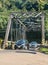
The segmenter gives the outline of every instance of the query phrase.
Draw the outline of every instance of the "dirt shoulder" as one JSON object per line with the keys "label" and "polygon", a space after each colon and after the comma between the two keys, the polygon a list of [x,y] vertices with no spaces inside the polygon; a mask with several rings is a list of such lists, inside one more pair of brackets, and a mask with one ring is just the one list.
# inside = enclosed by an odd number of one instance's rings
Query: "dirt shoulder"
{"label": "dirt shoulder", "polygon": [[33,51],[28,52],[30,51],[25,51],[21,50],[23,51],[17,50],[18,51],[14,50],[16,51],[10,50],[12,51],[2,51],[4,52],[0,51],[0,65],[48,65],[48,55],[43,54],[38,52],[36,53]]}

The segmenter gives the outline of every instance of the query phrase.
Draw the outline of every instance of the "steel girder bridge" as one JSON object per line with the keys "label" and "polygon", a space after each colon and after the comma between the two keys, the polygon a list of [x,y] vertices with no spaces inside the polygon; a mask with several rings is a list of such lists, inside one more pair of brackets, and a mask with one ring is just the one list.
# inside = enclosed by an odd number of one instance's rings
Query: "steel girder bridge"
{"label": "steel girder bridge", "polygon": [[[45,40],[45,36],[44,23],[44,13],[42,12],[38,13],[34,12],[35,13],[29,12],[30,13],[26,12],[28,13],[18,12],[12,12],[9,17],[9,19],[6,31],[5,35],[4,44],[5,46],[7,41],[8,41],[9,33],[11,30],[11,42],[13,40],[12,37],[12,32],[13,28],[12,30],[13,26],[13,23],[15,23],[11,20],[15,19],[15,22],[16,26],[15,24],[16,30],[15,28],[16,32],[15,30],[16,34],[17,35],[13,35],[15,36],[15,41],[22,38],[25,39],[26,39],[26,35],[25,32],[28,31],[29,33],[30,30],[37,31],[41,31],[42,33],[42,44],[44,44]],[[18,34],[19,35],[19,39],[18,36]],[[19,34],[18,33],[19,31]]]}

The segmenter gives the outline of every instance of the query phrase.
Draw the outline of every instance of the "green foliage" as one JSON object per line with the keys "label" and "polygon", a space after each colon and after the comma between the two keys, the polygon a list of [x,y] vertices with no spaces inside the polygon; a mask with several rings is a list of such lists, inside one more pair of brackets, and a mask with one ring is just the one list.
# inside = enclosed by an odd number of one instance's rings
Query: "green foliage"
{"label": "green foliage", "polygon": [[3,16],[0,16],[0,29],[5,29],[7,24],[7,18]]}
{"label": "green foliage", "polygon": [[48,10],[48,5],[46,3],[44,6],[44,10]]}
{"label": "green foliage", "polygon": [[48,48],[47,48],[42,47],[38,50],[43,53],[48,54]]}
{"label": "green foliage", "polygon": [[44,10],[46,15],[45,24],[45,28],[47,32],[48,30],[48,0],[0,0],[0,29],[5,29],[7,24],[8,18],[11,12],[15,12],[26,11],[30,11],[34,10],[38,12],[39,10],[39,12],[43,10],[43,12]]}
{"label": "green foliage", "polygon": [[15,4],[15,6],[19,9],[23,9],[22,3],[19,3],[18,0]]}
{"label": "green foliage", "polygon": [[35,10],[38,11],[39,9],[39,3],[37,1],[32,5]]}
{"label": "green foliage", "polygon": [[0,38],[0,45],[2,43],[3,39]]}
{"label": "green foliage", "polygon": [[[10,12],[10,10],[13,11],[13,9],[17,9],[17,8],[21,10],[24,8],[27,8],[25,9],[29,11],[33,8],[34,8],[37,12],[39,8],[40,10],[44,9],[48,9],[48,0],[43,0],[45,1],[41,0],[0,0],[0,12],[7,11],[9,10]],[[32,7],[32,6],[33,6],[34,7]]]}
{"label": "green foliage", "polygon": [[32,3],[28,1],[26,4],[26,10],[31,11],[32,7]]}

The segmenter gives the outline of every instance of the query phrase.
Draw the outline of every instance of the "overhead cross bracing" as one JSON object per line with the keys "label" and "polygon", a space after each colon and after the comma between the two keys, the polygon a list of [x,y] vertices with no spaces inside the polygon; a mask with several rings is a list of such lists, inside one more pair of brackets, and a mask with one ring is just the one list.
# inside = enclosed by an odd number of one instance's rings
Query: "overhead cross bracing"
{"label": "overhead cross bracing", "polygon": [[[38,26],[38,27],[42,26],[40,24],[39,22],[38,24],[36,19],[39,18],[39,14],[40,16],[42,12],[41,12],[38,14],[34,12],[35,13],[30,12],[29,14],[28,12],[26,13],[17,12],[15,13],[16,12],[10,14],[14,16],[12,17],[15,17],[17,21],[17,18],[20,22],[20,24],[22,24],[25,28],[26,26],[27,31],[31,30],[33,27],[33,25],[37,25],[35,26],[39,25],[41,26]],[[39,21],[41,21],[40,19]],[[36,30],[37,30],[37,29],[36,28]]]}

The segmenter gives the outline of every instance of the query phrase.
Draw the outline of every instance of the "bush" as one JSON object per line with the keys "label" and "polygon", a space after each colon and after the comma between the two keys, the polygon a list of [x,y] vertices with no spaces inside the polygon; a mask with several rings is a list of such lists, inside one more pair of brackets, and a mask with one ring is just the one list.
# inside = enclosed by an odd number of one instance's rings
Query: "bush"
{"label": "bush", "polygon": [[39,51],[45,54],[48,54],[48,48],[46,47],[40,47]]}
{"label": "bush", "polygon": [[0,48],[3,40],[3,39],[0,38]]}
{"label": "bush", "polygon": [[0,39],[0,45],[2,43],[3,39]]}

